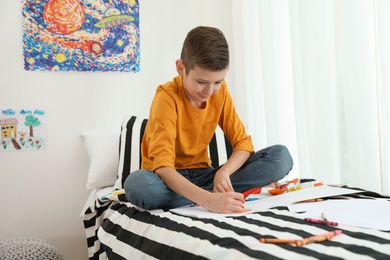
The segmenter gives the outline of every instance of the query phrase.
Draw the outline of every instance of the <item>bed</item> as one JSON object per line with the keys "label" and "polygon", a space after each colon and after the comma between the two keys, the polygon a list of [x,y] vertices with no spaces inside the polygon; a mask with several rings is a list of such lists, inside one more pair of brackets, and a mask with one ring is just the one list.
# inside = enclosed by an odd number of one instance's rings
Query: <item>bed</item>
{"label": "bed", "polygon": [[[122,187],[123,182],[128,174],[140,166],[139,148],[141,139],[147,120],[136,116],[126,116],[118,133],[81,133],[91,162],[88,173],[87,188],[91,189],[91,194],[85,204],[82,214],[88,247],[89,259],[237,259],[390,259],[390,232],[385,223],[385,227],[370,228],[340,223],[338,226],[324,225],[306,221],[296,212],[292,212],[288,205],[278,205],[247,214],[227,215],[219,215],[211,217],[199,217],[181,214],[173,211],[153,210],[145,210],[132,205],[126,201]],[[352,187],[346,187],[357,192],[335,196],[321,197],[322,202],[349,201],[379,202],[384,212],[389,212],[390,196]],[[292,244],[261,243],[259,238],[289,238],[297,240],[326,233],[341,229],[341,234],[322,242],[299,246]],[[231,152],[231,147],[219,129],[213,138],[209,148],[211,159],[216,165],[225,162]],[[322,183],[315,180],[305,180],[299,179],[297,184],[312,183]],[[246,196],[260,196],[260,193],[252,192]],[[374,212],[379,217],[383,212]]]}

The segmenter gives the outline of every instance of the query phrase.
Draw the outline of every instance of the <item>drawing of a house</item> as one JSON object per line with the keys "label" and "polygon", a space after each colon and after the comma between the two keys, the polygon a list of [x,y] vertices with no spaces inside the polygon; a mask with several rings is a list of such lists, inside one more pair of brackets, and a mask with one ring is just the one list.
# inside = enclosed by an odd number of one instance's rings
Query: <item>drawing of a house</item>
{"label": "drawing of a house", "polygon": [[1,136],[3,139],[8,138],[15,138],[16,136],[17,130],[17,126],[18,122],[16,118],[7,118],[3,119],[0,119],[1,132]]}

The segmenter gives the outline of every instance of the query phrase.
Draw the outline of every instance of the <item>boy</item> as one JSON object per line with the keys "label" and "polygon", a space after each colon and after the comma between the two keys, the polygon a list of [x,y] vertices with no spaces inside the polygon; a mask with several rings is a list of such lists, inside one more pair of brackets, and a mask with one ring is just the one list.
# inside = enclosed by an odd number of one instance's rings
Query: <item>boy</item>
{"label": "boy", "polygon": [[[158,87],[150,109],[150,113],[142,143],[142,167],[128,176],[124,185],[127,199],[133,204],[146,209],[162,208],[167,209],[195,203],[213,212],[224,213],[238,212],[244,208],[243,192],[252,188],[264,186],[282,179],[291,170],[293,163],[287,148],[281,145],[272,146],[255,153],[251,138],[247,135],[243,124],[236,113],[232,100],[224,80],[229,67],[229,48],[223,33],[218,29],[210,27],[196,27],[188,33],[182,48],[181,59],[176,61],[177,76],[172,81]],[[212,169],[207,149],[218,124],[233,145],[233,153],[224,165]]]}

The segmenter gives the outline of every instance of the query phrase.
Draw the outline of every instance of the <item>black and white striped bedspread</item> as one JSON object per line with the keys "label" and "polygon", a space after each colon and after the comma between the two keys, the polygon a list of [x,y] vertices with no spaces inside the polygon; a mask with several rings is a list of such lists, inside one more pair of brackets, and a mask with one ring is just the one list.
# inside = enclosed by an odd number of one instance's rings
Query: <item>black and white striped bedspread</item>
{"label": "black and white striped bedspread", "polygon": [[[111,259],[219,259],[360,259],[390,259],[390,232],[342,225],[334,227],[309,223],[296,217],[285,207],[278,207],[260,212],[237,217],[222,217],[218,219],[203,219],[193,218],[159,210],[153,211],[141,211],[128,203],[113,203],[105,214],[109,215],[98,231],[97,235],[105,252],[100,248],[95,248],[94,256],[89,259],[105,259],[106,255]],[[259,242],[259,237],[287,238],[293,234],[303,238],[328,232],[341,228],[343,233],[329,241],[298,247],[288,244],[264,244]],[[379,194],[368,193],[353,194],[350,198],[375,198],[371,196]],[[92,242],[93,238],[89,238],[89,242]],[[93,243],[87,243],[92,246],[97,240]],[[94,229],[92,225],[90,231]]]}

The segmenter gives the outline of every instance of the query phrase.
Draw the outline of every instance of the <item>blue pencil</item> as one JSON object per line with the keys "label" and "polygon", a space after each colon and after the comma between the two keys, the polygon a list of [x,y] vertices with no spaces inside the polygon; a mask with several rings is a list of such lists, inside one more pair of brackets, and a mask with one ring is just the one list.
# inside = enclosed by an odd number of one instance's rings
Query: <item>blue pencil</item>
{"label": "blue pencil", "polygon": [[257,200],[259,199],[255,197],[252,197],[244,199],[247,201],[252,201]]}

